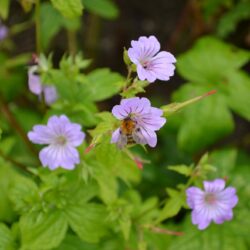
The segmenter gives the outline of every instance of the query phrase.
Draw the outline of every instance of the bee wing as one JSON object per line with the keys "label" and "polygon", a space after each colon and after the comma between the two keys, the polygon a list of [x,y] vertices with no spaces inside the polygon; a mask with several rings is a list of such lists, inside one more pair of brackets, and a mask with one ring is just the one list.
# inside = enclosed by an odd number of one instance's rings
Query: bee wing
{"label": "bee wing", "polygon": [[120,134],[116,143],[118,148],[120,149],[125,148],[123,147],[127,145],[127,136],[120,131]]}
{"label": "bee wing", "polygon": [[143,136],[141,132],[140,128],[136,128],[132,134],[132,136],[134,140],[137,144],[147,144],[147,141],[146,140]]}

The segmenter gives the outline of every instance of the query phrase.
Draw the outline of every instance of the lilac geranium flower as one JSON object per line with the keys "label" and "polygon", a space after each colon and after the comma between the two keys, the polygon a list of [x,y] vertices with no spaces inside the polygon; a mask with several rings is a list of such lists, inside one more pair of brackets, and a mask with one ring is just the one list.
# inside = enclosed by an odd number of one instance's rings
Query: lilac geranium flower
{"label": "lilac geranium flower", "polygon": [[174,75],[175,66],[172,64],[176,62],[175,57],[171,53],[164,51],[159,52],[160,48],[160,44],[156,37],[152,36],[149,37],[141,36],[138,41],[132,41],[131,44],[132,48],[128,48],[128,55],[130,59],[137,67],[137,73],[140,80],[146,80],[150,82],[154,82],[157,79],[165,81],[169,80],[170,76]]}
{"label": "lilac geranium flower", "polygon": [[61,167],[65,169],[72,169],[80,162],[78,150],[74,147],[81,145],[85,137],[85,133],[81,132],[81,126],[75,123],[71,123],[69,119],[64,115],[59,116],[53,116],[49,118],[47,126],[43,125],[36,125],[33,127],[33,131],[29,132],[28,135],[29,140],[37,144],[47,144],[48,146],[42,149],[39,154],[39,158],[43,166],[48,166],[52,170]]}
{"label": "lilac geranium flower", "polygon": [[3,40],[7,37],[8,33],[8,28],[4,25],[1,23],[1,19],[0,22],[0,41]]}
{"label": "lilac geranium flower", "polygon": [[32,93],[36,95],[41,99],[43,94],[46,105],[50,105],[53,104],[58,98],[57,92],[55,86],[42,83],[40,77],[37,73],[38,67],[37,65],[33,65],[35,66],[31,66],[28,71],[28,85],[29,89]]}
{"label": "lilac geranium flower", "polygon": [[161,128],[165,124],[166,120],[165,118],[161,117],[163,115],[163,111],[160,109],[152,107],[150,101],[146,98],[133,97],[135,98],[123,99],[120,105],[113,106],[112,112],[115,117],[121,121],[121,126],[113,132],[112,136],[111,143],[116,143],[119,148],[122,148],[129,143],[147,144],[152,147],[155,147],[157,143],[157,136],[155,132]]}
{"label": "lilac geranium flower", "polygon": [[187,198],[187,202],[190,208],[193,209],[192,214],[192,223],[199,226],[197,227],[202,230],[208,227],[213,220],[217,224],[221,224],[225,221],[230,221],[233,217],[233,213],[232,208],[235,207],[238,201],[238,198],[236,194],[236,189],[232,187],[225,188],[225,181],[222,179],[217,179],[213,181],[204,181],[204,187],[205,191],[202,190],[196,187],[191,187],[186,190]]}

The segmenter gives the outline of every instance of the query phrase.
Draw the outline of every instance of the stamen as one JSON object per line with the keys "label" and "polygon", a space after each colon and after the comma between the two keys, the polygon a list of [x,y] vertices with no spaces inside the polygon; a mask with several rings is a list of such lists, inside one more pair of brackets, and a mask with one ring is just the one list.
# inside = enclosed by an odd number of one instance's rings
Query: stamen
{"label": "stamen", "polygon": [[61,145],[65,145],[67,141],[67,139],[63,136],[58,136],[56,139],[56,144]]}
{"label": "stamen", "polygon": [[212,205],[216,203],[217,199],[215,194],[213,193],[207,193],[205,196],[205,200],[208,204]]}

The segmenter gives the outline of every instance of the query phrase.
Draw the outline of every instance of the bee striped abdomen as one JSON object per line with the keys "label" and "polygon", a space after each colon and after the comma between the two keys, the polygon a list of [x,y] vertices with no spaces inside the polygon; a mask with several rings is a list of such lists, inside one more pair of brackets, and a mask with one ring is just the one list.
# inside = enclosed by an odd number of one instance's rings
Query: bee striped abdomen
{"label": "bee striped abdomen", "polygon": [[127,134],[127,143],[130,144],[134,144],[135,142],[133,138],[132,134]]}

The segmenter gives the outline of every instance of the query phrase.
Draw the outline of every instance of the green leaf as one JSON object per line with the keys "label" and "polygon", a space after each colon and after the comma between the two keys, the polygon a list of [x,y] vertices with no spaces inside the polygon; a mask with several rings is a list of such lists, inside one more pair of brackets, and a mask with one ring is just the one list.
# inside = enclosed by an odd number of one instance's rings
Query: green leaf
{"label": "green leaf", "polygon": [[183,236],[175,238],[169,248],[169,250],[205,250],[209,249],[218,250],[245,250],[249,249],[242,239],[241,235],[238,234],[237,231],[233,231],[229,224],[232,222],[226,222],[222,225],[210,225],[206,230],[202,231],[199,230],[189,222],[190,218],[189,217],[184,229],[185,233]]}
{"label": "green leaf", "polygon": [[132,63],[128,55],[128,52],[126,48],[124,48],[123,53],[123,59],[124,63],[128,66]]}
{"label": "green leaf", "polygon": [[[63,18],[58,11],[53,8],[50,3],[46,2],[47,3],[42,3],[40,12],[41,18],[41,34],[42,32],[41,40],[42,46],[45,50],[47,48],[51,40],[59,31],[62,27],[63,23]],[[50,21],[53,20],[53,22]]]}
{"label": "green leaf", "polygon": [[52,250],[99,250],[101,249],[97,246],[93,244],[87,243],[83,241],[78,237],[74,235],[68,234],[67,234],[65,238],[61,244],[58,248]]}
{"label": "green leaf", "polygon": [[112,0],[82,0],[83,3],[87,10],[96,14],[100,16],[105,18],[112,19],[117,18],[119,14],[119,11],[117,7]]}
{"label": "green leaf", "polygon": [[1,0],[0,3],[0,17],[3,19],[7,19],[9,12],[10,0]]}
{"label": "green leaf", "polygon": [[227,44],[215,38],[211,37],[205,37],[200,39],[199,39],[192,49],[180,56],[177,61],[177,68],[180,74],[185,78],[194,83],[198,83],[203,85],[208,84],[211,86],[215,86],[222,85],[226,76],[232,71],[238,69],[242,66],[248,61],[250,57],[250,53]]}
{"label": "green leaf", "polygon": [[[180,129],[178,135],[178,143],[180,147],[188,152],[194,152],[201,149],[205,148],[213,143],[217,140],[224,137],[233,131],[234,125],[232,117],[227,107],[225,98],[216,94],[190,106],[186,108],[183,112],[178,115],[182,117],[180,125],[179,123]],[[193,95],[195,89],[195,95],[199,95],[208,91],[208,89],[201,86],[197,86],[192,84],[186,84],[175,92],[173,97],[175,101],[181,101],[192,97],[189,95]]]}
{"label": "green leaf", "polygon": [[0,249],[3,250],[16,250],[17,248],[17,247],[12,234],[10,230],[5,224],[1,223],[0,224]]}
{"label": "green leaf", "polygon": [[170,196],[165,204],[163,209],[161,211],[157,220],[159,222],[171,217],[175,216],[186,203],[186,199],[185,192],[182,190],[178,191],[173,189],[168,188],[167,191],[169,195]]}
{"label": "green leaf", "polygon": [[110,112],[103,112],[96,115],[102,120],[102,121],[98,123],[98,124],[94,129],[90,130],[89,131],[89,132],[93,138],[91,144],[95,144],[99,143],[104,139],[108,132],[110,132],[114,127],[114,125],[118,122]]}
{"label": "green leaf", "polygon": [[149,84],[149,82],[147,81],[137,81],[133,83],[122,92],[121,95],[124,98],[128,98],[136,96],[136,94],[140,93],[144,93],[145,91],[145,86],[146,88]]}
{"label": "green leaf", "polygon": [[228,99],[227,97],[228,106],[234,111],[241,116],[250,121],[250,108],[249,110],[250,104],[250,100],[249,96],[250,90],[250,79],[248,75],[242,72],[231,72],[228,77]]}
{"label": "green leaf", "polygon": [[98,204],[92,203],[87,203],[83,205],[72,204],[68,206],[66,211],[65,212],[70,226],[82,240],[92,243],[98,242],[101,237],[106,233],[106,223],[105,219],[107,216],[106,211],[104,206]]}
{"label": "green leaf", "polygon": [[141,173],[140,171],[133,160],[124,152],[118,149],[115,144],[111,144],[110,141],[110,137],[106,137],[106,140],[104,141],[93,150],[93,153],[95,153],[96,159],[103,164],[106,170],[107,171],[108,171],[110,175],[113,175],[119,177],[126,182],[129,183],[129,181],[134,182],[138,182],[140,179]]}
{"label": "green leaf", "polygon": [[64,237],[66,233],[67,229],[67,221],[63,213],[59,210],[51,209],[48,213],[35,211],[27,214],[23,215],[20,220],[20,228],[21,234],[22,250],[45,250],[50,249],[56,247],[60,244]]}
{"label": "green leaf", "polygon": [[223,15],[222,16],[219,21],[217,27],[217,34],[221,37],[225,37],[229,35],[230,33],[234,32],[239,22],[245,19],[249,19],[250,17],[250,5],[249,1],[240,1],[231,8],[228,12]]}
{"label": "green leaf", "polygon": [[15,171],[13,170],[9,164],[5,163],[3,159],[0,156],[0,191],[1,189],[0,196],[0,221],[12,222],[15,217],[15,214],[13,210],[13,207],[9,198],[9,197],[8,193],[12,183],[14,182],[16,175]]}
{"label": "green leaf", "polygon": [[111,97],[119,92],[124,84],[124,79],[120,74],[112,72],[108,69],[106,68],[102,68],[104,69],[97,69],[88,74],[86,78],[83,79],[83,86],[84,96],[86,96],[90,99],[94,101],[101,101]]}
{"label": "green leaf", "polygon": [[8,196],[14,206],[15,211],[22,213],[26,212],[30,210],[30,208],[34,206],[34,204],[38,203],[39,199],[38,187],[36,185],[31,179],[23,177],[19,177],[9,190]]}
{"label": "green leaf", "polygon": [[[99,163],[94,165],[95,169],[94,177],[98,183],[100,190],[100,196],[104,203],[109,204],[113,202],[117,199],[118,193],[118,184],[116,178],[117,177],[113,174],[110,174],[110,171],[108,171],[104,164]],[[109,180],[107,183],[107,179]]]}
{"label": "green leaf", "polygon": [[67,18],[72,18],[83,15],[82,14],[83,6],[81,0],[66,0],[68,1],[62,0],[51,0],[51,1],[53,5],[61,14]]}
{"label": "green leaf", "polygon": [[168,169],[172,170],[186,176],[190,176],[191,175],[193,170],[190,166],[182,165],[179,165],[175,166],[168,166]]}
{"label": "green leaf", "polygon": [[[235,166],[237,158],[237,150],[233,148],[224,148],[226,149],[217,150],[212,152],[209,157],[209,161],[215,166],[218,168],[219,175],[222,177],[226,176],[230,173],[231,173]],[[218,173],[215,173],[215,175],[218,175]]]}

